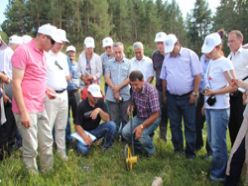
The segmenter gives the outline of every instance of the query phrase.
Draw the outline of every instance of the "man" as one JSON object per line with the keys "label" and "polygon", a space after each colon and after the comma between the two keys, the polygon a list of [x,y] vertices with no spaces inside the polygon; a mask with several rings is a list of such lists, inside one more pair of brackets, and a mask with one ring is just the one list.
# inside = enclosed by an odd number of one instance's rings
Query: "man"
{"label": "man", "polygon": [[122,128],[124,127],[128,120],[128,116],[126,112],[129,102],[130,97],[130,93],[129,78],[128,78],[130,71],[130,61],[124,57],[124,47],[122,43],[118,42],[113,45],[114,56],[114,60],[111,60],[106,70],[105,76],[105,80],[108,85],[107,93],[106,94],[106,98],[108,105],[111,117],[111,119],[115,122],[117,126],[117,130],[118,134],[121,133]]}
{"label": "man", "polygon": [[160,128],[160,138],[166,141],[167,139],[167,127],[168,119],[167,110],[167,106],[166,102],[164,102],[162,91],[162,80],[160,79],[160,75],[164,59],[164,54],[165,56],[164,50],[165,52],[164,46],[164,42],[166,35],[166,33],[162,32],[158,32],[155,37],[155,41],[157,50],[152,54],[153,68],[155,72],[156,76],[156,89],[157,89],[159,94],[159,98],[161,113],[161,121],[159,126]]}
{"label": "man", "polygon": [[163,81],[163,93],[164,99],[167,99],[168,108],[168,114],[170,121],[172,136],[172,140],[175,152],[182,152],[184,148],[183,147],[182,122],[182,117],[184,121],[184,130],[186,141],[186,147],[185,152],[186,158],[192,159],[195,158],[195,144],[196,140],[195,121],[195,106],[199,93],[199,86],[201,78],[202,69],[201,64],[197,55],[192,50],[182,47],[177,38],[174,34],[167,35],[164,43],[166,53],[168,53],[165,57],[161,72],[161,76],[160,77]]}
{"label": "man", "polygon": [[[46,77],[47,63],[45,59],[45,51],[50,50],[57,39],[56,27],[49,24],[46,24],[39,27],[37,35],[32,41],[17,48],[12,57],[13,75],[13,94],[12,109],[14,113],[17,125],[22,138],[22,143],[23,147],[22,151],[24,164],[31,174],[38,174],[38,169],[36,159],[38,153],[37,151],[39,146],[40,166],[42,172],[52,169],[53,163],[52,143],[53,143],[52,135],[44,105],[44,101],[46,90]],[[49,94],[53,92],[49,91],[46,93]]]}
{"label": "man", "polygon": [[[88,154],[91,146],[94,140],[90,137],[90,134],[96,137],[96,139],[105,138],[102,145],[103,151],[111,147],[113,143],[116,129],[116,124],[112,121],[110,121],[110,117],[107,111],[106,106],[102,98],[103,98],[101,93],[100,86],[96,84],[91,84],[88,88],[88,95],[87,99],[82,101],[78,106],[76,118],[75,123],[75,129],[77,133],[84,142],[77,141],[77,148],[78,152],[84,155]],[[101,124],[100,123],[102,119],[105,123]]]}
{"label": "man", "polygon": [[79,60],[78,62],[81,79],[83,81],[82,84],[83,86],[87,86],[93,82],[96,83],[100,83],[100,78],[102,74],[102,65],[100,57],[98,54],[94,53],[95,43],[93,38],[91,37],[86,37],[84,41],[84,50],[79,56]]}
{"label": "man", "polygon": [[142,43],[140,42],[136,42],[133,44],[133,48],[135,56],[130,60],[131,64],[131,72],[135,70],[139,70],[143,73],[144,79],[144,81],[147,81],[148,83],[152,83],[152,82],[154,75],[153,65],[152,60],[148,57],[144,55],[144,48]]}
{"label": "man", "polygon": [[[135,137],[135,149],[144,153],[149,156],[153,155],[155,152],[155,150],[151,136],[159,124],[160,122],[160,115],[159,98],[157,90],[151,85],[147,82],[144,81],[144,77],[141,71],[132,71],[129,76],[130,83],[133,91],[132,96],[132,105],[129,106],[128,111],[129,113],[132,112],[134,105],[136,106],[137,110],[137,114],[132,120],[133,130]],[[131,125],[130,120],[123,129],[122,134],[123,138],[130,142],[131,138],[133,134],[130,129]]]}
{"label": "man", "polygon": [[[103,71],[103,75],[105,75],[105,73],[107,66],[110,60],[114,59],[113,48],[113,41],[111,37],[107,37],[102,40],[102,47],[104,48],[105,52],[101,54],[101,58]],[[107,85],[105,81],[105,94],[107,90]]]}
{"label": "man", "polygon": [[49,124],[52,130],[54,130],[56,147],[57,147],[57,151],[59,155],[63,160],[67,160],[68,158],[66,154],[65,136],[65,132],[68,116],[68,95],[67,90],[68,82],[71,78],[70,76],[69,69],[67,61],[67,56],[60,51],[64,48],[64,43],[69,41],[66,37],[66,32],[61,29],[57,29],[57,34],[60,40],[56,42],[52,48],[48,53],[47,58],[48,63],[47,78],[47,87],[55,91],[57,96],[53,99],[47,98],[45,105],[49,120]]}
{"label": "man", "polygon": [[2,125],[0,127],[1,139],[0,141],[6,146],[5,150],[10,153],[10,151],[12,151],[14,147],[20,147],[21,145],[21,140],[19,134],[18,135],[15,119],[12,110],[12,105],[11,101],[12,97],[12,69],[11,58],[14,52],[18,46],[22,44],[22,38],[16,35],[12,35],[9,39],[9,43],[7,48],[0,50],[0,71],[6,74],[10,80],[9,83],[2,84],[3,91],[2,92],[4,103],[4,110],[6,118],[6,122]]}
{"label": "man", "polygon": [[76,112],[77,106],[80,100],[79,88],[80,82],[80,77],[79,73],[78,64],[75,60],[76,54],[76,48],[72,45],[71,45],[66,48],[67,57],[67,61],[69,68],[70,73],[70,77],[71,77],[68,83],[67,89],[68,93],[68,120],[66,128],[66,144],[69,145],[71,141],[71,136],[70,117],[70,111],[72,111],[73,123],[75,123],[76,116]]}
{"label": "man", "polygon": [[[237,76],[237,79],[242,80],[244,80],[248,78],[248,73],[247,69],[248,63],[248,50],[243,48],[242,46],[243,42],[243,35],[240,31],[236,30],[232,30],[228,35],[228,45],[231,51],[231,52],[228,57],[233,63],[235,72]],[[235,92],[230,94],[230,114],[229,127],[229,131],[231,143],[233,146],[236,137],[238,133],[240,127],[243,120],[243,114],[245,107],[243,103],[243,99],[242,98],[243,94],[240,90],[240,89]]]}

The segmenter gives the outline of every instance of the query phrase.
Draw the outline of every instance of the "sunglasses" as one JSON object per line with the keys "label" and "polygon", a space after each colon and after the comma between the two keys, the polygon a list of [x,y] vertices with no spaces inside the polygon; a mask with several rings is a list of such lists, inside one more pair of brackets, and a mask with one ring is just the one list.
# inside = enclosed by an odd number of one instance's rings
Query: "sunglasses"
{"label": "sunglasses", "polygon": [[47,37],[50,41],[53,46],[55,44],[55,40],[54,40],[49,36],[46,35]]}

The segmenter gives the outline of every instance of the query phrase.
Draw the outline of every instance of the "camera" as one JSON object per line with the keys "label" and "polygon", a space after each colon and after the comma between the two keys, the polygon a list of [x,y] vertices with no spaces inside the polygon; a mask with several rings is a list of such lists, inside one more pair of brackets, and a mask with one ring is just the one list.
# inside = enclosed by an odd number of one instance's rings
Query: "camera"
{"label": "camera", "polygon": [[207,100],[205,101],[207,102],[209,106],[213,106],[216,102],[216,97],[214,96],[209,96]]}

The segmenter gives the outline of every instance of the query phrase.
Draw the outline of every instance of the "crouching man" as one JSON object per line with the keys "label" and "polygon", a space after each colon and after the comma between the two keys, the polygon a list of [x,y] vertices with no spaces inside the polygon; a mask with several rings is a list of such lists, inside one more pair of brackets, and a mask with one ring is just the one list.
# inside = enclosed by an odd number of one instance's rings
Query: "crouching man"
{"label": "crouching man", "polygon": [[143,74],[139,71],[133,71],[129,76],[129,80],[133,91],[132,96],[132,104],[128,108],[128,113],[130,113],[132,109],[133,111],[134,105],[137,109],[137,115],[132,119],[133,131],[131,133],[130,126],[130,120],[127,124],[123,129],[122,136],[128,141],[130,141],[132,133],[134,133],[135,137],[134,136],[135,142],[134,150],[144,153],[149,156],[153,155],[155,152],[155,150],[151,136],[153,135],[154,131],[158,126],[160,122],[160,110],[158,92],[153,86],[146,82],[144,80]]}
{"label": "crouching man", "polygon": [[[110,121],[110,117],[109,115],[101,93],[100,86],[96,84],[91,84],[88,88],[88,95],[86,100],[84,100],[78,105],[75,123],[76,134],[83,140],[77,140],[76,146],[79,153],[85,155],[89,153],[90,146],[91,146],[95,138],[91,136],[93,135],[97,139],[104,138],[102,146],[103,150],[105,150],[112,146],[114,139],[116,128],[116,124],[112,121]],[[102,119],[104,122],[103,124],[99,124]]]}

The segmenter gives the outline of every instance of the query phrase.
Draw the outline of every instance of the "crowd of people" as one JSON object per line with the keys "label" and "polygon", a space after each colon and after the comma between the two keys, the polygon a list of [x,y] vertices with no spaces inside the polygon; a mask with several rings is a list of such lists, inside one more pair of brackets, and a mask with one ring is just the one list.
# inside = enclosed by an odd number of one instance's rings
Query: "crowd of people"
{"label": "crowd of people", "polygon": [[[10,37],[8,45],[0,38],[0,77],[1,81],[0,108],[1,117],[0,130],[0,159],[6,158],[16,149],[21,149],[24,165],[31,174],[48,171],[53,168],[53,162],[54,146],[59,157],[64,161],[68,160],[67,149],[73,146],[79,154],[86,155],[90,152],[90,147],[96,140],[101,141],[102,151],[109,150],[115,141],[130,142],[133,134],[135,152],[147,156],[152,156],[156,152],[153,140],[155,131],[159,125],[159,136],[162,140],[167,141],[167,126],[169,120],[172,137],[172,142],[175,153],[184,153],[187,159],[192,160],[196,157],[196,152],[204,146],[202,131],[206,120],[207,127],[206,158],[211,160],[210,179],[217,182],[225,182],[225,185],[237,185],[240,179],[243,163],[247,163],[248,135],[248,112],[245,108],[248,92],[248,85],[245,81],[248,77],[248,50],[243,47],[243,34],[237,30],[230,31],[227,36],[227,43],[231,53],[226,58],[222,48],[223,31],[212,33],[206,36],[201,49],[202,53],[200,57],[189,48],[183,47],[176,35],[163,32],[156,33],[155,38],[156,49],[150,57],[144,55],[144,47],[141,41],[134,42],[133,47],[134,57],[129,59],[125,56],[123,42],[113,42],[112,37],[107,37],[102,40],[103,53],[99,55],[95,53],[95,42],[93,37],[86,37],[83,44],[84,48],[77,58],[77,50],[73,45],[69,45],[65,30],[57,28],[49,23],[39,27],[35,37],[14,35]],[[229,127],[232,150],[228,161],[227,141],[226,133]],[[38,167],[36,158],[38,154],[40,159]],[[65,50],[66,55],[63,51],[64,45],[68,45]],[[76,131],[72,133],[72,123]],[[105,85],[102,91],[100,84]],[[151,83],[155,80],[155,86]]]}

